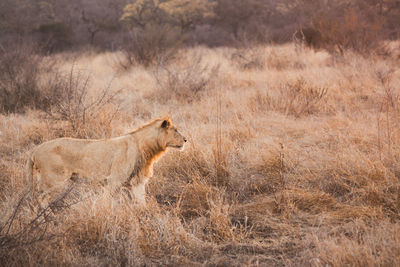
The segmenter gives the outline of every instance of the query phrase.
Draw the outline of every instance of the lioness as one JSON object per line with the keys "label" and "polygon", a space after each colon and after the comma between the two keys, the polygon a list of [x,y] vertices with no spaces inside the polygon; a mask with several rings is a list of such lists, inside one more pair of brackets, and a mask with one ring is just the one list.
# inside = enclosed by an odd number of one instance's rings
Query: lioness
{"label": "lioness", "polygon": [[32,184],[32,191],[39,193],[35,198],[41,204],[48,203],[54,193],[65,185],[68,180],[78,177],[83,178],[92,183],[106,184],[113,190],[120,186],[127,186],[133,194],[139,203],[145,204],[145,186],[152,174],[153,164],[169,147],[182,149],[187,141],[172,124],[169,118],[154,120],[132,132],[116,138],[97,140],[89,140],[69,138],[61,138],[48,141],[34,148],[27,162],[27,175]]}

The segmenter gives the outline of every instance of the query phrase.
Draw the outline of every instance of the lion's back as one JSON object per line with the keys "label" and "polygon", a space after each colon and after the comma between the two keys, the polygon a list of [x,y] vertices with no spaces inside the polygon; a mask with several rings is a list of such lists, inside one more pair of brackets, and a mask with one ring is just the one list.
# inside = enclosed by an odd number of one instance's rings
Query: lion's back
{"label": "lion's back", "polygon": [[45,142],[34,149],[32,153],[32,157],[34,164],[36,170],[40,173],[41,179],[48,180],[50,179],[55,181],[67,179],[73,172],[84,172],[90,165],[85,168],[86,163],[84,160],[88,146],[92,142],[87,140],[67,138],[60,138]]}
{"label": "lion's back", "polygon": [[53,158],[61,157],[65,159],[65,161],[69,161],[80,154],[84,152],[88,142],[84,140],[79,139],[65,138],[60,138],[52,140],[43,143],[34,149],[32,155],[36,162],[43,161],[43,163],[51,163]]}
{"label": "lion's back", "polygon": [[39,171],[41,179],[49,181],[49,183],[56,183],[56,180],[63,181],[70,178],[73,173],[75,173],[82,178],[86,178],[92,180],[101,180],[110,175],[111,169],[113,164],[121,164],[118,169],[126,169],[126,165],[131,162],[126,158],[115,161],[116,154],[121,156],[126,155],[126,149],[124,143],[116,139],[93,140],[66,138],[59,138],[44,143],[35,148],[32,154],[32,158],[34,162],[35,168]]}

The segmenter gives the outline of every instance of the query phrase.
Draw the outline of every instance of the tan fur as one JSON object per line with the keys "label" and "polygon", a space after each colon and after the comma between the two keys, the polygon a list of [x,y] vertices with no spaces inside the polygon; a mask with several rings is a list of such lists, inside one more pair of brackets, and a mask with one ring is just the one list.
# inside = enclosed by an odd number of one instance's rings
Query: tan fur
{"label": "tan fur", "polygon": [[169,118],[155,120],[128,134],[115,138],[99,140],[88,140],[69,138],[59,138],[44,143],[34,148],[27,162],[27,175],[31,180],[33,190],[40,194],[37,199],[40,203],[49,201],[55,192],[64,187],[66,182],[77,177],[81,178],[96,184],[106,184],[113,190],[123,185],[129,188],[139,202],[145,203],[145,186],[148,180],[152,175],[153,164],[165,152],[168,147],[182,148],[186,140],[172,124]]}

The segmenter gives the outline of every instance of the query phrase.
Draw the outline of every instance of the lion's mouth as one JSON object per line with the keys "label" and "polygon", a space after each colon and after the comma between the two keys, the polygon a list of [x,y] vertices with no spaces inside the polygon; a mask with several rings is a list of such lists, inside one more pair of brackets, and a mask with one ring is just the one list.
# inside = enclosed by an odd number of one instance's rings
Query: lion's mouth
{"label": "lion's mouth", "polygon": [[175,146],[170,146],[177,149],[178,149],[182,151],[184,150],[184,145],[173,145]]}

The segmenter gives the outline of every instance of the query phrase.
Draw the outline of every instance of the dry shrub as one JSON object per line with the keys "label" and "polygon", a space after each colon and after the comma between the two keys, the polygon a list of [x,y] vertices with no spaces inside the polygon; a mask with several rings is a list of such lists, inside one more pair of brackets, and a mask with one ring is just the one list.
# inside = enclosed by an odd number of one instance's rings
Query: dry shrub
{"label": "dry shrub", "polygon": [[212,155],[214,171],[213,175],[208,178],[211,178],[210,182],[214,185],[218,187],[225,187],[229,185],[230,179],[231,174],[228,167],[229,147],[230,147],[227,143],[222,141],[222,133],[218,134],[217,130],[217,140],[215,146],[212,150]]}
{"label": "dry shrub", "polygon": [[398,185],[388,186],[379,186],[372,184],[360,190],[354,190],[349,196],[352,202],[356,203],[360,205],[371,207],[376,209],[380,209],[380,212],[384,214],[389,218],[395,220],[399,219],[399,213],[400,209],[399,204],[399,189]]}
{"label": "dry shrub", "polygon": [[177,204],[177,208],[180,214],[185,218],[190,218],[198,216],[207,216],[211,208],[210,203],[215,201],[217,199],[218,189],[202,181],[194,181],[193,183],[189,184],[184,187],[180,198]]}
{"label": "dry shrub", "polygon": [[393,133],[398,126],[397,120],[390,119],[393,117],[397,117],[399,115],[400,107],[400,95],[399,91],[396,87],[394,80],[395,75],[395,66],[387,64],[383,65],[377,64],[374,68],[374,73],[377,85],[380,90],[379,95],[376,99],[380,110],[377,110],[378,145],[379,159],[389,165],[396,166],[398,162],[394,159],[392,151],[394,146],[398,145],[400,139],[398,134]]}
{"label": "dry shrub", "polygon": [[161,162],[155,166],[156,178],[151,180],[147,188],[148,194],[154,197],[159,204],[169,209],[176,209],[176,213],[185,220],[192,220],[196,218],[208,215],[211,208],[209,200],[216,201],[219,190],[215,185],[215,173],[213,163],[210,152],[200,149],[194,140],[189,137],[190,143],[185,151],[181,152],[177,151],[170,151],[171,155],[162,158]]}
{"label": "dry shrub", "polygon": [[51,53],[65,50],[67,48],[72,46],[73,38],[72,30],[70,24],[58,22],[51,23],[41,24],[36,31],[39,33],[39,38],[38,43],[40,44],[42,52],[47,52]]}
{"label": "dry shrub", "polygon": [[198,244],[184,229],[179,219],[173,214],[163,210],[153,201],[148,202],[147,207],[138,206],[134,204],[129,200],[124,198],[116,199],[107,193],[100,195],[94,196],[72,211],[73,216],[69,217],[65,224],[72,226],[68,233],[68,241],[71,247],[77,245],[79,250],[83,257],[96,257],[100,263],[105,261],[111,264],[120,264],[122,261],[129,265],[134,265],[141,264],[164,257],[172,257],[175,255],[183,255],[196,248]]}
{"label": "dry shrub", "polygon": [[[280,173],[276,174],[269,173],[265,175],[256,173],[252,174],[240,174],[235,177],[231,177],[229,187],[235,189],[235,193],[238,200],[245,200],[252,196],[262,194],[269,194],[274,193],[280,190],[285,187],[285,182],[283,178]],[[246,175],[250,175],[247,177],[242,177]]]}
{"label": "dry shrub", "polygon": [[248,167],[245,171],[232,174],[229,180],[229,187],[235,194],[235,198],[239,201],[246,201],[250,198],[256,195],[272,194],[284,189],[286,183],[285,180],[285,176],[288,172],[288,166],[286,166],[283,151],[271,151],[273,152],[263,154],[258,158],[254,158],[249,162],[247,163]]}
{"label": "dry shrub", "polygon": [[38,55],[33,47],[29,45],[18,42],[10,44],[0,45],[0,112],[6,113],[21,112],[27,107],[44,109],[48,108],[49,104],[44,97],[39,85],[39,79],[42,74],[47,72],[50,67],[45,64],[42,56]]}
{"label": "dry shrub", "polygon": [[338,175],[334,174],[332,175],[328,175],[325,179],[321,180],[322,184],[321,187],[323,191],[329,194],[338,199],[342,199],[346,197],[351,191],[351,190],[354,185],[354,183],[350,180],[345,178],[345,177]]}
{"label": "dry shrub", "polygon": [[159,170],[166,176],[168,176],[174,179],[178,179],[186,183],[189,183],[193,181],[199,180],[199,177],[208,181],[208,177],[212,176],[212,163],[210,159],[210,154],[200,148],[200,144],[196,144],[196,140],[189,139],[190,144],[188,145],[189,147],[183,152],[178,152],[169,160],[165,167]]}
{"label": "dry shrub", "polygon": [[298,79],[293,83],[289,83],[280,88],[280,96],[278,101],[282,101],[279,106],[284,108],[283,112],[287,115],[292,115],[298,117],[307,114],[312,114],[317,112],[321,110],[320,103],[323,99],[327,92],[327,88],[315,87],[311,85],[303,79]]}
{"label": "dry shrub", "polygon": [[285,156],[282,150],[274,152],[268,154],[264,154],[261,156],[261,160],[254,168],[254,172],[264,177],[264,182],[255,180],[253,185],[254,189],[261,193],[273,193],[283,188],[285,185],[284,175],[288,172],[288,168],[285,164]]}
{"label": "dry shrub", "polygon": [[266,63],[265,52],[262,47],[251,46],[246,48],[238,49],[231,55],[231,59],[240,69],[245,70],[259,70],[264,69]]}
{"label": "dry shrub", "polygon": [[[184,198],[187,194],[185,190],[189,190],[190,193],[193,190],[200,190],[204,184],[205,193],[209,190],[213,191],[210,186],[211,177],[213,177],[212,164],[208,158],[210,156],[203,150],[199,149],[194,141],[189,138],[190,143],[184,152],[176,151],[171,151],[172,155],[167,156],[162,159],[162,165],[156,164],[155,169],[155,173],[157,173],[157,179],[153,179],[149,184],[147,190],[150,194],[154,196],[160,204],[169,205],[175,205],[181,199],[182,203],[185,207],[183,213],[188,216],[196,216],[199,214],[203,214],[203,210],[200,208],[193,213],[191,211]],[[202,194],[192,196],[189,193],[188,197],[198,198],[204,200],[206,200]],[[191,188],[198,184],[199,188],[195,189]],[[187,206],[190,210],[185,210]]]}
{"label": "dry shrub", "polygon": [[268,68],[273,69],[280,71],[287,69],[302,69],[305,67],[305,63],[303,62],[302,58],[293,57],[293,55],[289,54],[282,53],[276,52],[272,50],[268,54],[266,60],[266,64]]}
{"label": "dry shrub", "polygon": [[9,169],[8,162],[1,161],[0,164],[0,188],[2,188],[2,190],[0,192],[0,199],[3,199],[3,194],[7,194],[7,193],[10,189],[10,180],[9,178],[11,174],[11,170]]}
{"label": "dry shrub", "polygon": [[181,192],[174,211],[180,218],[184,220],[189,228],[191,228],[194,235],[202,240],[216,242],[226,241],[232,239],[236,234],[232,225],[230,217],[230,205],[226,202],[224,190],[209,184],[206,180],[199,177],[192,182],[183,186],[180,186]]}
{"label": "dry shrub", "polygon": [[60,239],[62,233],[57,231],[57,225],[60,218],[65,212],[69,208],[76,203],[73,197],[71,199],[71,193],[74,189],[74,185],[72,183],[59,194],[45,207],[36,213],[32,212],[32,201],[29,196],[31,192],[24,192],[14,201],[7,202],[9,209],[6,209],[7,214],[3,214],[0,223],[0,258],[3,264],[7,265],[24,264],[29,264],[30,260],[30,256],[35,256],[37,260],[45,260],[45,252],[40,249]]}
{"label": "dry shrub", "polygon": [[399,224],[394,224],[387,221],[383,221],[378,224],[368,224],[359,220],[342,225],[338,228],[328,229],[320,229],[306,236],[310,243],[311,252],[308,252],[306,256],[310,261],[313,266],[344,266],[348,265],[357,266],[398,266],[400,263],[400,245]]}
{"label": "dry shrub", "polygon": [[287,115],[296,117],[300,117],[319,113],[324,111],[327,112],[330,110],[325,103],[326,96],[328,91],[327,88],[315,86],[312,85],[303,78],[300,78],[293,82],[289,82],[281,86],[276,93],[274,91],[270,94],[265,94],[258,92],[255,97],[250,100],[249,105],[251,109],[255,111],[269,109],[275,110]]}
{"label": "dry shrub", "polygon": [[[178,217],[168,211],[163,210],[153,201],[148,202],[147,207],[139,206],[123,196],[113,196],[106,190],[88,190],[87,185],[75,187],[75,182],[73,187],[69,187],[51,202],[49,206],[35,214],[29,209],[30,201],[24,197],[17,202],[16,208],[9,211],[0,224],[0,256],[3,264],[10,265],[16,264],[17,262],[27,264],[32,261],[47,264],[63,263],[70,265],[79,265],[86,263],[91,265],[106,264],[112,265],[119,264],[135,265],[157,263],[159,258],[168,258],[175,262],[174,256],[192,255],[203,243],[187,233]],[[55,252],[54,247],[58,248]]]}
{"label": "dry shrub", "polygon": [[[344,166],[337,166],[342,169],[327,171],[328,175],[323,179],[318,179],[318,189],[327,193],[344,205],[339,209],[352,209],[346,204],[359,207],[354,210],[362,212],[364,207],[370,210],[371,218],[376,217],[381,217],[384,215],[394,220],[398,218],[399,207],[398,202],[398,195],[399,189],[398,184],[398,180],[395,175],[390,169],[385,167],[380,162],[372,164],[370,163],[364,163],[363,167],[351,170]],[[338,209],[338,214],[341,212]],[[378,212],[374,211],[381,210]],[[346,213],[351,214],[351,212]]]}
{"label": "dry shrub", "polygon": [[[282,216],[287,219],[292,220],[298,218],[302,218],[304,212],[308,214],[305,218],[308,223],[318,221],[319,223],[326,222],[331,225],[351,221],[357,219],[362,219],[366,221],[372,221],[378,219],[382,219],[384,215],[380,207],[374,207],[364,203],[357,205],[351,205],[339,203],[337,200],[328,194],[318,191],[313,192],[297,189],[293,189],[291,190],[284,190],[275,195],[275,207],[274,212]],[[313,217],[314,214],[317,217]]]}
{"label": "dry shrub", "polygon": [[323,215],[322,219],[326,220],[329,224],[333,225],[337,224],[341,224],[344,222],[350,222],[356,220],[362,220],[366,222],[371,222],[375,220],[381,220],[385,217],[380,208],[375,207],[361,206],[339,205],[337,209],[330,211]]}
{"label": "dry shrub", "polygon": [[335,199],[329,195],[322,192],[311,192],[303,190],[297,189],[295,190],[284,190],[277,195],[276,196],[276,207],[275,212],[288,216],[293,212],[297,210],[303,211],[312,214],[318,214],[326,211],[337,210],[337,203]]}
{"label": "dry shrub", "polygon": [[296,50],[300,51],[304,50],[306,44],[309,47],[315,48],[319,48],[321,44],[322,37],[321,33],[317,30],[311,27],[307,27],[294,31],[296,32],[292,35],[292,39],[296,46]]}
{"label": "dry shrub", "polygon": [[320,43],[319,45],[329,50],[329,51],[342,54],[349,49],[366,55],[374,51],[380,47],[382,38],[384,35],[384,17],[373,12],[370,14],[365,12],[361,12],[355,8],[345,8],[345,10],[333,12],[329,14],[324,13],[316,17],[313,22],[316,31],[320,33]]}
{"label": "dry shrub", "polygon": [[137,233],[141,250],[146,256],[158,258],[156,253],[172,256],[172,255],[181,254],[183,249],[188,245],[184,243],[190,239],[187,234],[178,218],[167,214],[161,214],[161,210],[154,203],[152,208],[150,205],[150,209],[139,211],[136,216],[138,220],[137,224],[139,232]]}
{"label": "dry shrub", "polygon": [[231,207],[224,199],[224,195],[223,191],[208,185],[203,182],[196,182],[185,187],[181,197],[177,204],[177,213],[185,220],[188,227],[191,228],[191,232],[198,238],[205,241],[216,242],[225,242],[234,239],[237,235],[231,221],[230,214]]}
{"label": "dry shrub", "polygon": [[222,241],[227,241],[232,239],[235,235],[234,231],[229,214],[230,214],[230,204],[224,204],[223,198],[218,198],[216,202],[209,200],[210,202],[211,208],[209,216],[209,221],[210,221],[208,238],[215,242]]}
{"label": "dry shrub", "polygon": [[[98,92],[90,94],[91,82],[92,78],[90,74],[86,74],[81,70],[76,70],[74,64],[68,73],[56,72],[46,81],[44,85],[47,91],[47,98],[52,105],[46,113],[54,120],[67,121],[71,127],[72,135],[76,137],[84,137],[88,138],[102,136],[109,136],[112,121],[118,112],[118,106],[115,105],[115,98],[121,90],[113,90],[111,86],[111,82]],[[101,124],[101,129],[98,128]]]}
{"label": "dry shrub", "polygon": [[256,234],[256,235],[264,237],[268,237],[276,233],[274,231],[280,232],[284,230],[283,223],[281,223],[279,219],[274,217],[273,215],[276,205],[275,201],[272,197],[268,197],[261,195],[256,197],[248,199],[246,204],[239,204],[235,205],[231,212],[231,219],[234,226],[239,230],[245,230],[247,236]]}
{"label": "dry shrub", "polygon": [[73,260],[80,257],[90,259],[96,263],[118,264],[117,263],[133,264],[135,257],[138,262],[142,261],[140,250],[137,243],[131,242],[134,234],[131,229],[133,217],[129,217],[130,213],[128,207],[124,207],[117,203],[107,191],[103,191],[100,195],[92,195],[83,202],[70,211],[70,216],[66,217],[64,223],[67,230],[65,244],[65,248],[75,248],[77,257]]}
{"label": "dry shrub", "polygon": [[143,28],[136,28],[131,31],[126,45],[123,49],[123,58],[119,60],[120,66],[125,70],[135,65],[141,65],[145,66],[156,65],[160,62],[167,62],[174,58],[178,50],[182,43],[183,39],[181,35],[176,29],[166,26],[152,24],[148,24]]}
{"label": "dry shrub", "polygon": [[154,73],[154,76],[157,82],[158,87],[157,96],[161,102],[166,102],[172,96],[181,101],[190,102],[199,97],[200,93],[212,86],[212,83],[218,74],[218,66],[211,66],[205,62],[199,54],[196,54],[191,58],[178,63],[166,65],[162,64],[157,67]]}
{"label": "dry shrub", "polygon": [[24,171],[22,167],[23,166],[22,161],[23,163],[24,158],[16,160],[12,160],[8,158],[2,158],[0,161],[0,200],[7,201],[10,197],[14,196],[14,191],[18,190],[22,187],[25,187],[25,181],[21,181],[20,179]]}
{"label": "dry shrub", "polygon": [[267,49],[262,46],[249,45],[248,47],[237,49],[231,54],[230,60],[241,70],[248,70],[259,71],[263,70],[267,68],[269,69],[281,71],[289,69],[304,69],[306,65],[306,61],[309,60],[302,55],[303,51],[289,51],[285,48]]}

